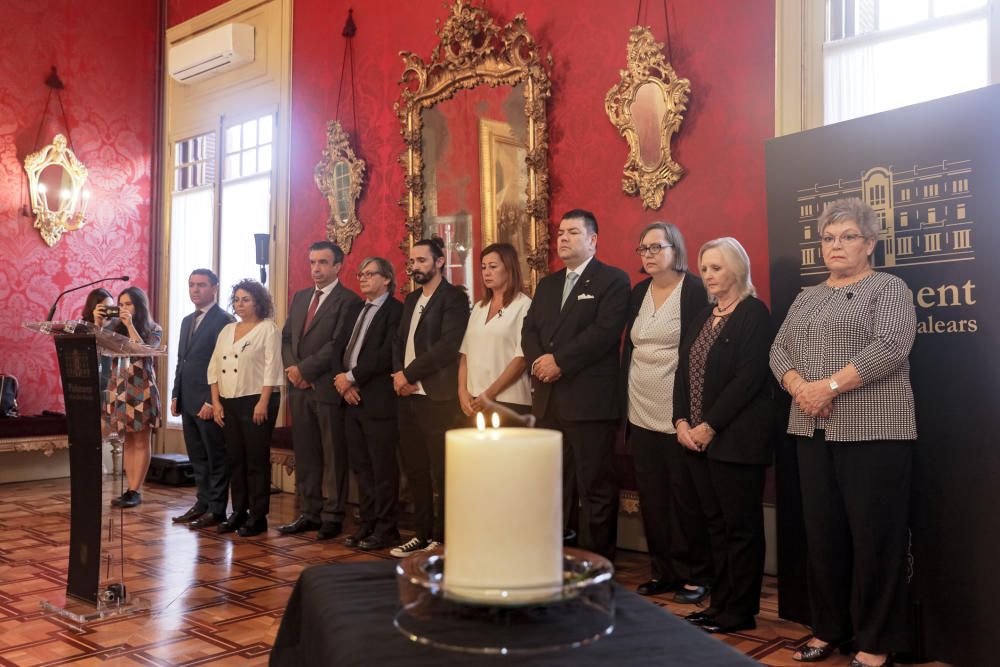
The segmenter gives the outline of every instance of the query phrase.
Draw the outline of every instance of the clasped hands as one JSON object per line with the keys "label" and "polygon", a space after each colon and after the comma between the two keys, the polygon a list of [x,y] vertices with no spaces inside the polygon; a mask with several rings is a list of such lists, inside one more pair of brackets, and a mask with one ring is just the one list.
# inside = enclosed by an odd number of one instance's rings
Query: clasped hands
{"label": "clasped hands", "polygon": [[679,443],[686,448],[692,451],[701,452],[705,451],[714,437],[715,433],[711,426],[704,422],[692,428],[686,420],[680,420],[677,425],[677,438]]}
{"label": "clasped hands", "polygon": [[792,390],[792,396],[801,411],[813,417],[829,418],[833,410],[832,403],[837,394],[829,387],[829,380],[810,381],[801,380]]}
{"label": "clasped hands", "polygon": [[557,364],[553,354],[550,353],[539,356],[533,363],[531,369],[531,374],[543,383],[553,383],[557,381],[561,378],[561,369]]}
{"label": "clasped hands", "polygon": [[486,402],[495,400],[495,396],[486,391],[477,396],[472,396],[465,388],[459,388],[459,396],[460,406],[464,414],[471,417],[478,412],[484,412],[487,408]]}
{"label": "clasped hands", "polygon": [[391,374],[394,390],[398,396],[404,397],[412,394],[416,392],[418,388],[416,384],[410,383],[406,377],[403,371],[398,371]]}
{"label": "clasped hands", "polygon": [[310,389],[314,388],[314,385],[303,377],[297,365],[293,365],[283,369],[289,382],[298,389]]}
{"label": "clasped hands", "polygon": [[334,387],[349,405],[356,405],[360,404],[361,398],[357,385],[347,378],[347,374],[342,372],[338,374],[334,377]]}

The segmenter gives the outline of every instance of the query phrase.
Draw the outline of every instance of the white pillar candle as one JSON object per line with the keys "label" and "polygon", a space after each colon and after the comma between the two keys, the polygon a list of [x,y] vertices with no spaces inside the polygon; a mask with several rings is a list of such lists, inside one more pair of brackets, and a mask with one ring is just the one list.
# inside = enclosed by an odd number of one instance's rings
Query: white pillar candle
{"label": "white pillar candle", "polygon": [[450,597],[501,604],[517,604],[551,598],[560,591],[562,580],[562,438],[561,432],[545,429],[513,428],[467,429],[449,430],[446,435],[446,459],[445,556],[444,589]]}

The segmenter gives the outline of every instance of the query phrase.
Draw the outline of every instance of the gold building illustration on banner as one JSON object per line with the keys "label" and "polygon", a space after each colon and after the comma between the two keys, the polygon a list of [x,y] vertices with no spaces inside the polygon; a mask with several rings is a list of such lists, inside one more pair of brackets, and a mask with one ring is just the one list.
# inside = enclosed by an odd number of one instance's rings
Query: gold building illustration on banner
{"label": "gold building illustration on banner", "polygon": [[860,197],[876,211],[880,226],[879,240],[875,252],[875,267],[880,268],[974,260],[972,200],[970,185],[973,168],[970,160],[952,161],[943,160],[937,164],[904,168],[877,166],[865,170],[860,178],[824,185],[817,185],[797,190],[798,221],[801,226],[800,249],[800,276],[826,274],[817,226],[818,217],[830,201],[847,197]]}

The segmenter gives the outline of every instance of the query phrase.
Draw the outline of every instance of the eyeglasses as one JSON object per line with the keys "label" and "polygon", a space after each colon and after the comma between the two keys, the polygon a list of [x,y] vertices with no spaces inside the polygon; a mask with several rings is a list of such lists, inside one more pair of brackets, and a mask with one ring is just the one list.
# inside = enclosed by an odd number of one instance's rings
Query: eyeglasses
{"label": "eyeglasses", "polygon": [[863,235],[855,233],[848,233],[838,237],[830,235],[825,235],[821,237],[822,244],[828,246],[834,246],[838,240],[843,245],[847,245],[855,243],[864,238]]}
{"label": "eyeglasses", "polygon": [[365,280],[370,279],[375,276],[379,276],[383,274],[378,272],[368,271],[362,271],[357,274],[358,280]]}
{"label": "eyeglasses", "polygon": [[634,249],[636,253],[641,256],[647,254],[654,256],[658,255],[664,249],[673,247],[673,244],[662,243],[657,244],[641,245]]}

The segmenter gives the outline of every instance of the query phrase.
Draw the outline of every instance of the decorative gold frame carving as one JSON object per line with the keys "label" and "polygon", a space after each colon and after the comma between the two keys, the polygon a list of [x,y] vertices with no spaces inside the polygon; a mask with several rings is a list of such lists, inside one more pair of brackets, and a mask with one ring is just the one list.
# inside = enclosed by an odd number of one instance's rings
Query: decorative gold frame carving
{"label": "decorative gold frame carving", "polygon": [[[327,143],[322,152],[322,160],[315,166],[314,177],[317,186],[327,201],[330,210],[326,225],[326,233],[327,239],[337,244],[346,254],[350,253],[355,239],[361,232],[363,228],[357,214],[357,202],[361,194],[366,166],[365,161],[357,157],[350,144],[349,137],[339,121],[329,121],[327,127]],[[348,217],[346,221],[339,219],[338,211],[335,166],[340,163],[346,163],[350,179],[348,194]]]}
{"label": "decorative gold frame carving", "polygon": [[[67,138],[61,134],[56,134],[51,144],[26,156],[24,166],[28,179],[32,209],[35,216],[34,228],[38,229],[43,239],[50,247],[59,241],[63,232],[78,230],[86,224],[85,212],[86,202],[80,209],[80,198],[88,196],[82,191],[89,172],[67,145]],[[59,166],[68,174],[71,182],[70,195],[63,200],[58,210],[52,211],[48,205],[47,192],[39,187],[41,174],[48,166]]]}
{"label": "decorative gold frame carving", "polygon": [[[627,69],[620,71],[621,81],[607,92],[605,103],[606,112],[611,122],[628,143],[629,153],[624,168],[622,188],[627,195],[640,197],[644,208],[657,209],[661,206],[667,189],[678,182],[685,170],[671,157],[671,142],[673,135],[679,131],[691,88],[689,80],[678,77],[671,64],[667,62],[662,52],[663,44],[655,41],[649,28],[635,25],[630,31],[627,49]],[[664,95],[666,110],[660,121],[660,160],[654,169],[647,168],[640,159],[639,137],[631,108],[640,87],[650,82],[658,86]]]}
{"label": "decorative gold frame carving", "polygon": [[527,262],[532,274],[526,277],[532,291],[540,278],[548,272],[548,221],[549,187],[546,101],[551,92],[548,70],[552,65],[551,54],[543,60],[539,47],[529,32],[523,13],[504,26],[498,26],[484,7],[472,5],[468,0],[456,0],[446,21],[436,32],[439,40],[426,64],[418,55],[405,51],[399,52],[405,66],[399,83],[403,89],[394,109],[399,119],[405,148],[399,159],[405,173],[404,182],[407,191],[400,203],[406,214],[406,236],[399,246],[406,251],[423,235],[424,191],[421,111],[451,98],[456,92],[483,84],[493,87],[524,85],[524,109],[527,120],[527,167],[526,216],[531,247]]}

